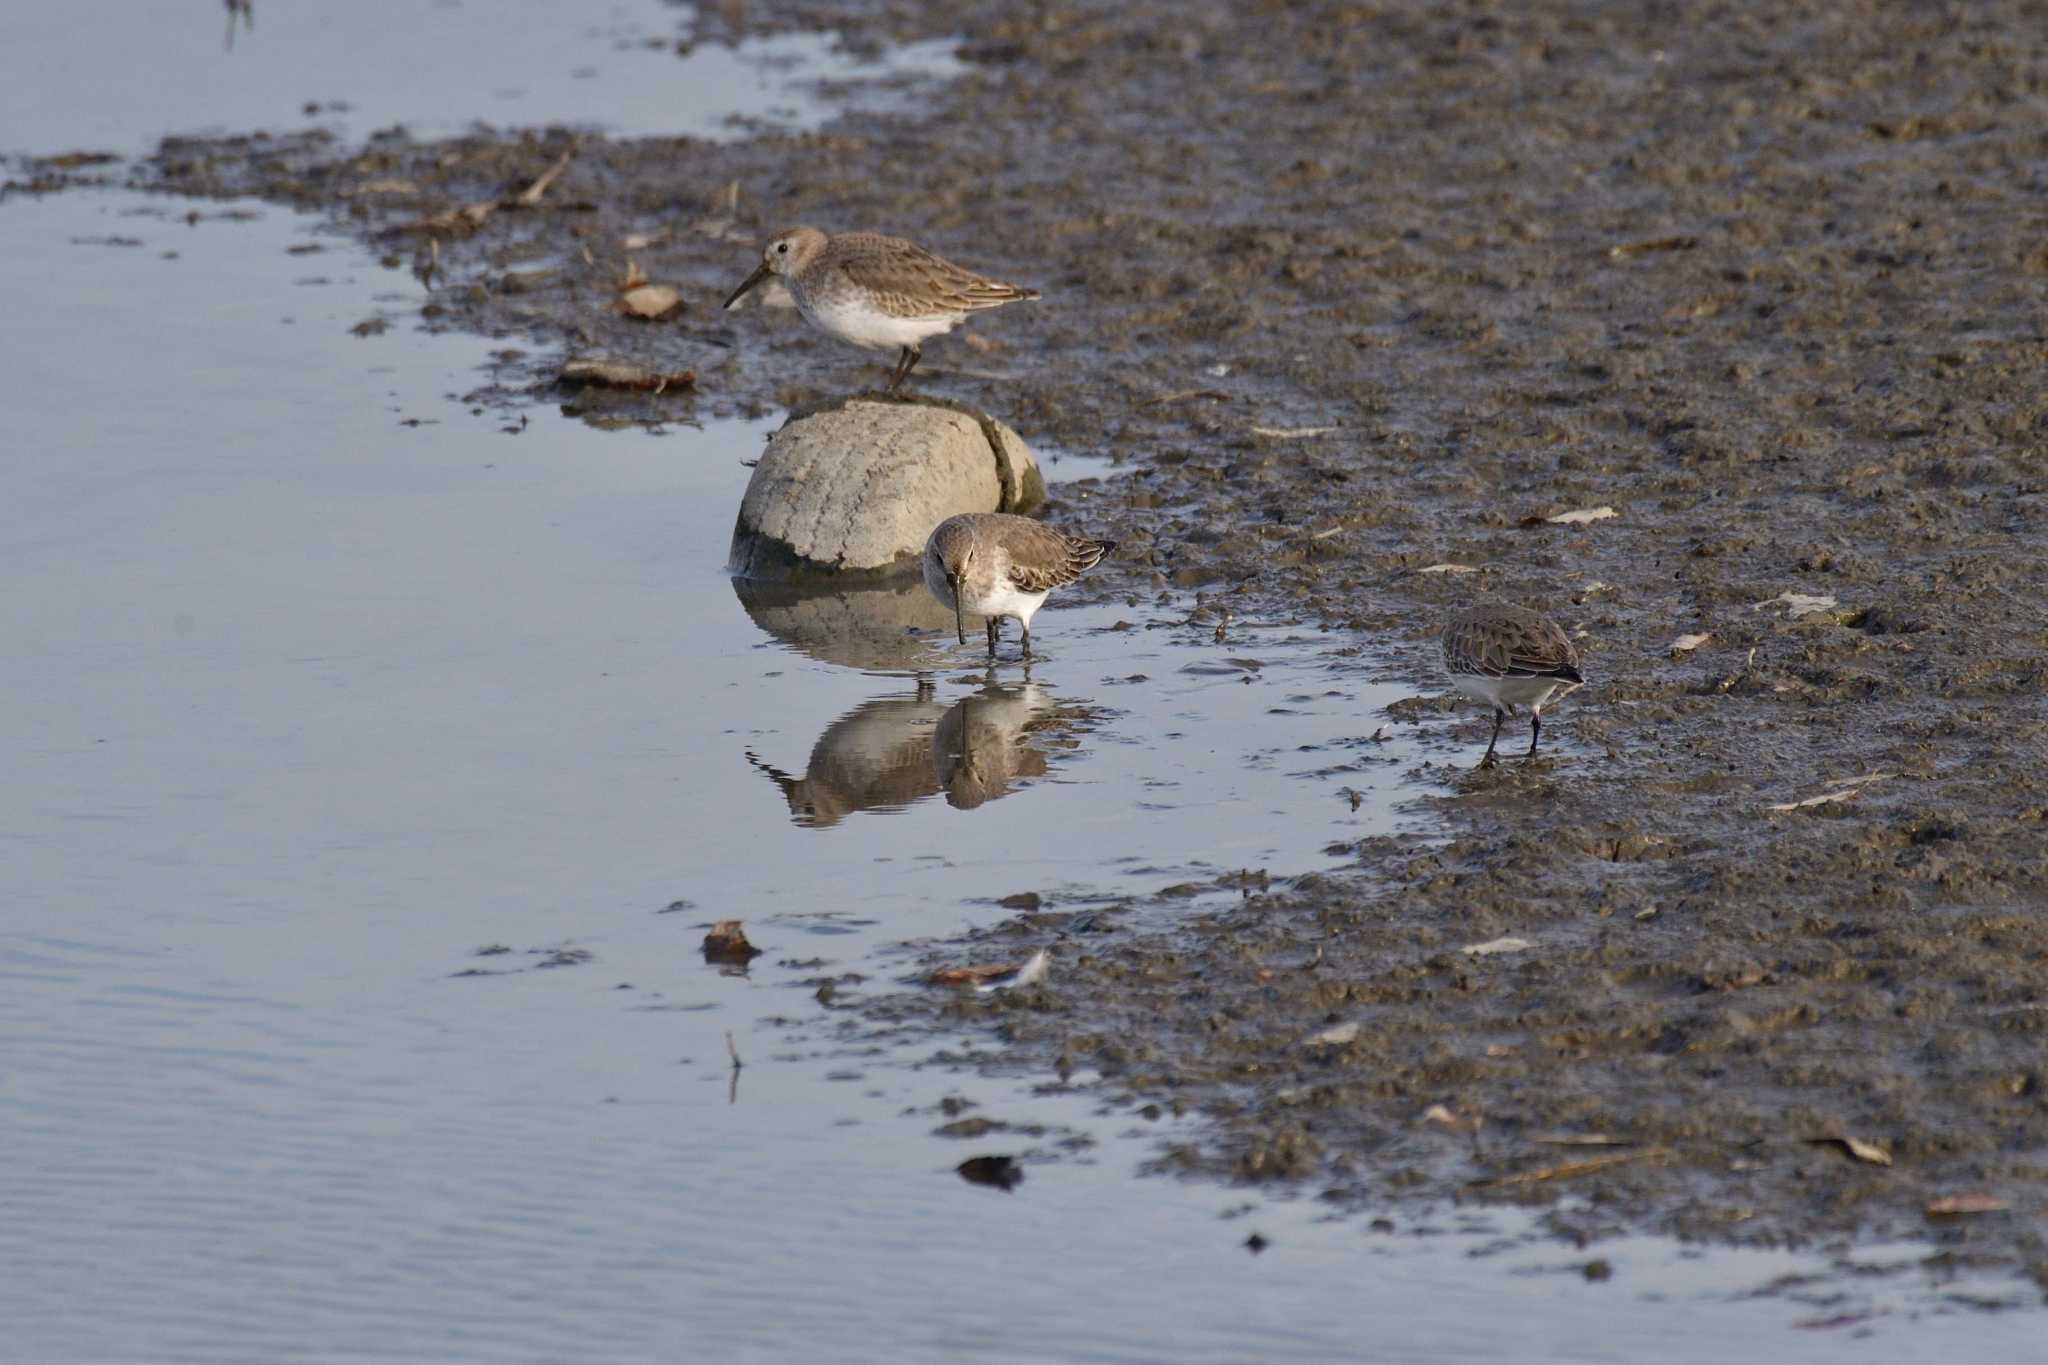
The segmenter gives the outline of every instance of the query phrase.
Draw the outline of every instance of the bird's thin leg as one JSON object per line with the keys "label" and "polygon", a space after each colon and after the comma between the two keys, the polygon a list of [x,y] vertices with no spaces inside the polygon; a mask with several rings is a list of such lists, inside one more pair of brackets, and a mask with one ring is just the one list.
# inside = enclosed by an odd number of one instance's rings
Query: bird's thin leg
{"label": "bird's thin leg", "polygon": [[1495,715],[1495,724],[1488,748],[1479,764],[1480,768],[1491,768],[1497,764],[1495,750],[1505,717],[1505,712],[1497,709]]}
{"label": "bird's thin leg", "polygon": [[1536,753],[1538,740],[1540,736],[1540,712],[1532,710],[1532,742],[1525,759],[1533,759]]}
{"label": "bird's thin leg", "polygon": [[990,616],[986,622],[986,630],[989,654],[992,659],[996,655],[1000,633],[1001,616]]}
{"label": "bird's thin leg", "polygon": [[891,375],[886,391],[894,393],[917,363],[921,355],[921,349],[907,346],[901,348],[898,363]]}
{"label": "bird's thin leg", "polygon": [[1032,657],[1030,632],[1027,620],[1020,620],[1022,653],[1024,659],[1028,660]]}

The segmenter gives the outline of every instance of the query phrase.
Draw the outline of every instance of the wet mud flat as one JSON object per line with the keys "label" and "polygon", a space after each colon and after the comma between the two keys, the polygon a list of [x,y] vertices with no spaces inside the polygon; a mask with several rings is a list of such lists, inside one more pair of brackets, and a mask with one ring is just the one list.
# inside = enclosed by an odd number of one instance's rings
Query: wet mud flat
{"label": "wet mud flat", "polygon": [[[1825,1246],[1852,1237],[1925,1237],[1935,1266],[2011,1265],[2048,1287],[2048,800],[2048,594],[2048,389],[2043,386],[2048,67],[2027,5],[1471,6],[936,4],[908,13],[871,5],[778,7],[776,25],[836,30],[856,46],[956,35],[971,69],[912,113],[850,114],[816,135],[621,141],[560,131],[419,142],[394,129],[356,146],[319,133],[169,142],[147,166],[15,166],[16,186],[131,178],[182,195],[254,194],[328,211],[437,283],[427,322],[507,339],[483,401],[558,397],[599,421],[772,411],[880,380],[880,368],[778,313],[716,311],[767,233],[792,221],[898,230],[1047,295],[929,347],[922,383],[989,409],[1036,445],[1110,454],[1126,471],[1076,494],[1054,487],[1052,516],[1124,545],[1075,596],[1176,597],[1218,621],[1323,626],[1332,650],[1415,686],[1415,699],[1358,723],[1420,732],[1436,757],[1402,779],[1442,837],[1365,839],[1345,874],[1271,878],[1220,912],[1074,918],[1050,902],[961,947],[955,961],[1053,950],[1051,979],[1019,992],[844,992],[833,1005],[850,1035],[900,1041],[985,1023],[985,1046],[951,1061],[1096,1088],[1111,1111],[1203,1113],[1206,1137],[1161,1162],[1232,1179],[1299,1181],[1341,1208],[1392,1214],[1463,1198],[1538,1200],[1563,1237],[1645,1228],[1725,1241]],[[1440,698],[1433,634],[1450,612],[1484,592],[1544,608],[1576,637],[1590,684],[1558,709],[1537,762],[1474,773],[1487,720]],[[655,394],[558,389],[562,362],[587,355],[694,376]],[[682,304],[654,321],[618,309],[628,259]],[[514,201],[574,149],[543,195],[463,222],[463,205]],[[723,10],[706,12],[700,41],[740,36]]]}

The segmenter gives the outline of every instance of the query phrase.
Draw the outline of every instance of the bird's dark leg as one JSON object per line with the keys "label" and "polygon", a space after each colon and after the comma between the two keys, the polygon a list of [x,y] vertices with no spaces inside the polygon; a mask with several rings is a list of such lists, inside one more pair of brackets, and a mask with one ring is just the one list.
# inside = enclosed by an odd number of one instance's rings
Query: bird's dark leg
{"label": "bird's dark leg", "polygon": [[921,358],[921,351],[918,347],[901,347],[899,361],[892,373],[886,391],[893,394]]}
{"label": "bird's dark leg", "polygon": [[1506,712],[1496,709],[1495,718],[1495,724],[1488,748],[1479,765],[1480,768],[1491,768],[1497,764],[1495,750],[1505,717]]}
{"label": "bird's dark leg", "polygon": [[986,630],[989,654],[992,659],[997,652],[1000,630],[1001,616],[990,616],[986,622]]}
{"label": "bird's dark leg", "polygon": [[1031,638],[1027,621],[1020,621],[1021,633],[1022,654],[1024,659],[1028,660],[1032,657],[1031,644]]}
{"label": "bird's dark leg", "polygon": [[1532,760],[1536,753],[1538,740],[1540,736],[1540,713],[1532,709],[1532,739],[1530,748],[1525,758]]}

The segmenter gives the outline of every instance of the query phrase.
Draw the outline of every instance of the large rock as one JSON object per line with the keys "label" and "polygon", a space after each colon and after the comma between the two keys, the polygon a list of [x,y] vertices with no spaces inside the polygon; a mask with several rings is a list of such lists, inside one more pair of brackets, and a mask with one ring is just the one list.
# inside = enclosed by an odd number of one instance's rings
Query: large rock
{"label": "large rock", "polygon": [[870,397],[843,400],[797,413],[771,438],[743,498],[731,548],[730,567],[744,577],[784,577],[813,572],[889,575],[911,571],[933,527],[950,515],[977,511],[1034,512],[1044,501],[1044,482],[1032,454],[1015,432],[968,406],[927,398],[887,399]]}

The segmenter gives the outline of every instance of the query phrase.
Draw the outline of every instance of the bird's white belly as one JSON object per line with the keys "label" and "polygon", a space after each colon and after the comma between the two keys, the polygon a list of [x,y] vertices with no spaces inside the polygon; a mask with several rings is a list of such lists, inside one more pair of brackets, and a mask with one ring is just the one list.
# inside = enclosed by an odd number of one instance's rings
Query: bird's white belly
{"label": "bird's white belly", "polygon": [[1519,706],[1541,707],[1562,686],[1558,679],[1518,677],[1489,678],[1470,675],[1455,675],[1452,679],[1454,689],[1472,698],[1510,711]]}
{"label": "bird's white belly", "polygon": [[822,297],[802,296],[798,304],[806,319],[826,333],[856,346],[872,349],[916,348],[927,338],[949,331],[965,316],[958,313],[909,318],[890,315],[854,294],[839,294]]}
{"label": "bird's white belly", "polygon": [[1032,593],[1020,591],[1003,580],[983,594],[970,593],[965,604],[968,610],[982,616],[1013,617],[1018,619],[1028,628],[1029,621],[1049,595],[1044,592]]}

